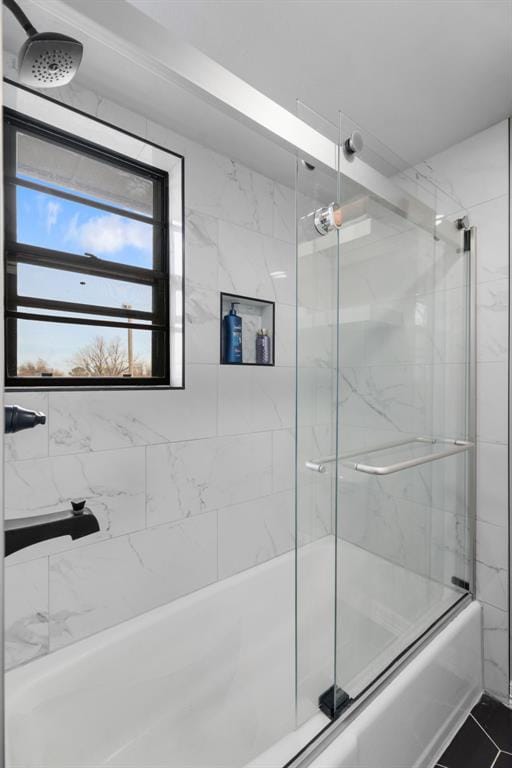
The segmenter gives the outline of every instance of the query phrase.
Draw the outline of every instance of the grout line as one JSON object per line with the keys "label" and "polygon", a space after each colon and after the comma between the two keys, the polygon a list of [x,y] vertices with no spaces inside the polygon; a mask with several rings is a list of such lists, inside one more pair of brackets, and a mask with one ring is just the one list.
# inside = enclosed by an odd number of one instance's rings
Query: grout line
{"label": "grout line", "polygon": [[484,733],[496,748],[499,752],[501,750],[500,749],[496,742],[495,742],[489,734],[472,713],[470,713],[470,716]]}
{"label": "grout line", "polygon": [[490,767],[491,768],[493,768],[495,766],[498,759],[501,753],[501,751],[498,751],[498,752]]}

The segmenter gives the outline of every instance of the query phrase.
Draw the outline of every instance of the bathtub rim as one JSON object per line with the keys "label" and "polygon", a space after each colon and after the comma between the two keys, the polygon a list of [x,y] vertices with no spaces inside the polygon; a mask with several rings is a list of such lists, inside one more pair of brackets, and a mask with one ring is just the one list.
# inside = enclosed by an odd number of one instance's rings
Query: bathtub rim
{"label": "bathtub rim", "polygon": [[[325,726],[319,733],[281,768],[305,768],[318,759],[328,746],[341,736],[345,731],[369,705],[373,703],[409,664],[415,658],[428,647],[432,640],[442,634],[463,611],[473,604],[477,602],[472,594],[467,593],[460,596],[456,603],[452,606],[428,628],[406,649],[355,699],[353,704],[336,720]],[[481,674],[483,680],[483,657],[481,663]]]}

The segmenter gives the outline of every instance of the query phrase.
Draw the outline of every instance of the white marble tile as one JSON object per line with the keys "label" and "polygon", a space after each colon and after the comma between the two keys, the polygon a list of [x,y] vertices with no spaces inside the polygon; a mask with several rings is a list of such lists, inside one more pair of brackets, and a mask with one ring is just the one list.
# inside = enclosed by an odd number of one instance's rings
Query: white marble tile
{"label": "white marble tile", "polygon": [[185,237],[186,251],[185,274],[187,282],[212,290],[217,290],[218,278],[218,220],[188,208],[186,212],[185,225]]}
{"label": "white marble tile", "polygon": [[135,135],[144,139],[147,138],[147,133],[148,121],[146,117],[133,111],[118,103],[100,97],[95,115],[99,119],[116,126]]}
{"label": "white marble tile", "polygon": [[225,157],[197,145],[191,145],[191,150],[188,158],[187,203],[190,207],[212,216],[264,234],[272,235],[273,226],[273,182],[261,175]]}
{"label": "white marble tile", "polygon": [[[466,454],[459,454],[448,458],[399,472],[387,477],[386,482],[393,496],[406,499],[445,512],[455,514],[464,508],[466,493]],[[406,459],[406,451],[401,455]]]}
{"label": "white marble tile", "polygon": [[296,304],[296,254],[294,245],[290,243],[273,238],[264,237],[264,257],[266,268],[271,280],[276,301],[293,306]]}
{"label": "white marble tile", "polygon": [[49,403],[48,392],[6,392],[4,399],[6,405],[17,405],[32,410],[41,411],[47,415],[46,425],[39,425],[35,428],[10,435],[5,435],[4,442],[5,453],[4,455],[5,461],[31,459],[48,456],[49,428],[48,418],[49,412]]}
{"label": "white marble tile", "polygon": [[285,367],[252,367],[220,366],[219,374],[218,435],[247,433],[291,427],[294,416],[295,398],[294,369]]}
{"label": "white marble tile", "polygon": [[508,515],[508,449],[507,445],[479,442],[477,446],[477,514],[479,520],[503,526],[507,525]]}
{"label": "white marble tile", "polygon": [[271,301],[275,299],[274,285],[270,276],[265,257],[265,238],[259,233],[231,223],[219,221],[219,290],[230,293]]}
{"label": "white marble tile", "polygon": [[508,622],[508,613],[483,603],[483,647],[484,669],[484,687],[486,691],[508,701],[509,687],[509,645]]}
{"label": "white marble tile", "polygon": [[[483,563],[477,560],[476,565],[476,595],[478,600],[491,605],[504,611],[508,610],[508,569],[491,564]],[[506,530],[502,529],[502,536],[506,536]]]}
{"label": "white marble tile", "polygon": [[454,198],[453,211],[446,209],[438,212],[447,214],[461,208],[467,208],[507,194],[508,186],[508,124],[506,120],[480,132],[436,155],[420,166],[420,170],[425,171],[427,177],[444,189]]}
{"label": "white marble tile", "polygon": [[[378,365],[422,363],[431,364],[442,362],[464,362],[466,355],[466,290],[464,285],[456,288],[405,298],[400,301],[394,300],[383,304],[370,300],[356,307],[342,308],[341,316],[343,324],[341,340],[341,348],[344,361],[348,358],[352,365]],[[355,336],[353,332],[364,329],[364,340]],[[351,334],[354,338],[351,344]]]}
{"label": "white marble tile", "polygon": [[[336,354],[337,334],[336,329],[338,318],[337,311],[300,306],[298,312],[297,341],[297,358],[300,366],[314,368],[322,367],[334,369],[336,363]],[[365,362],[361,359],[364,348],[364,333],[363,329],[345,324],[341,314],[341,333],[343,340],[340,352],[341,361],[342,365],[350,365],[352,360],[359,365]],[[351,355],[353,348],[359,344],[359,348]]]}
{"label": "white marble tile", "polygon": [[204,288],[201,284],[186,281],[185,314],[185,333],[186,359],[189,364],[218,364],[220,356],[220,303],[218,291]]}
{"label": "white marble tile", "polygon": [[189,365],[186,370],[185,390],[155,390],[150,393],[144,391],[88,392],[50,393],[50,453],[54,455],[101,450],[213,436],[216,431],[217,365]]}
{"label": "white marble tile", "polygon": [[272,491],[272,435],[269,431],[261,433],[183,442],[147,447],[147,525],[155,525],[267,495]]}
{"label": "white marble tile", "polygon": [[273,476],[273,492],[283,491],[292,489],[294,483],[295,457],[295,445],[294,430],[290,429],[280,430],[272,432]]}
{"label": "white marble tile", "polygon": [[283,492],[264,498],[229,507],[218,511],[219,578],[224,578],[275,557],[291,549],[294,542],[293,533],[294,529],[293,496],[292,492]]}
{"label": "white marble tile", "polygon": [[451,586],[451,580],[454,576],[468,581],[469,574],[467,557],[468,551],[468,534],[465,516],[433,509],[430,512],[430,532],[427,528],[427,538],[424,545],[430,550],[430,569],[426,574],[432,579],[439,583]]}
{"label": "white marble tile", "polygon": [[466,414],[465,401],[466,365],[456,363],[432,365],[426,374],[431,376],[430,391],[429,406],[430,410],[425,421],[425,428],[428,434],[438,437],[456,438],[465,435]]}
{"label": "white marble tile", "polygon": [[54,650],[200,588],[214,581],[217,575],[217,521],[215,512],[198,516],[169,525],[160,526],[55,556],[50,559],[50,648]]}
{"label": "white marble tile", "polygon": [[501,569],[507,569],[508,565],[508,549],[506,525],[496,525],[477,519],[476,528],[476,557],[477,561]]}
{"label": "white marble tile", "polygon": [[[297,394],[298,398],[298,423],[301,428],[308,427],[314,428],[332,425],[336,410],[336,387],[337,379],[335,370],[327,367],[315,367],[308,365],[299,367],[298,374]],[[355,426],[361,426],[361,422],[357,423],[354,418]],[[353,426],[347,418],[347,425]],[[344,409],[344,413],[348,414],[348,409]]]}
{"label": "white marble tile", "polygon": [[63,550],[85,546],[94,541],[140,529],[145,526],[145,452],[143,447],[114,451],[54,457],[18,462],[11,462],[6,465],[5,484],[5,517],[14,518],[48,513],[70,509],[70,499],[78,497],[86,499],[87,505],[97,517],[100,525],[100,532],[73,541],[67,536],[33,545],[10,556],[10,562],[20,561]]}
{"label": "white marble tile", "polygon": [[[434,246],[431,238],[425,231],[415,228],[397,234],[394,232],[389,236],[360,245],[347,249],[351,256],[343,261],[341,273],[343,299],[351,294],[353,303],[373,301],[386,302],[422,295],[436,289]],[[354,261],[355,252],[359,257]],[[342,247],[342,259],[345,252]]]}
{"label": "white marble tile", "polygon": [[294,307],[282,304],[276,304],[275,309],[275,352],[276,358],[274,363],[278,366],[294,366],[296,359],[296,312]]}
{"label": "white marble tile", "polygon": [[5,568],[5,633],[4,637],[5,649],[5,667],[8,669],[31,660],[47,653],[49,649],[48,624],[48,558],[44,557],[39,559]]}
{"label": "white marble tile", "polygon": [[[299,307],[308,307],[312,309],[331,310],[336,310],[338,293],[337,268],[338,260],[336,247],[322,248],[322,242],[316,241],[312,243],[300,243],[298,248],[297,273],[297,299]],[[368,283],[362,279],[363,284],[361,292],[366,299]],[[292,296],[292,287],[289,283],[289,295]],[[357,301],[357,295],[354,300]]]}
{"label": "white marble tile", "polygon": [[480,283],[477,287],[477,360],[481,362],[496,361],[506,361],[508,356],[509,308],[509,292],[508,279]]}
{"label": "white marble tile", "polygon": [[508,366],[506,362],[483,362],[477,364],[477,435],[480,441],[506,443],[508,438]]}
{"label": "white marble tile", "polygon": [[338,507],[338,535],[344,539],[391,561],[423,575],[428,573],[429,566],[430,538],[429,524],[431,510],[425,506],[391,496],[387,488],[386,478],[374,479],[349,470],[343,472],[343,482],[340,488]]}
{"label": "white marble tile", "polygon": [[273,230],[273,237],[292,243],[295,242],[296,231],[295,220],[295,190],[278,183],[274,183]]}
{"label": "white marble tile", "polygon": [[483,282],[507,277],[509,272],[509,255],[508,222],[509,202],[507,194],[500,197],[477,205],[469,210],[470,224],[477,227],[477,282]]}
{"label": "white marble tile", "polygon": [[[334,528],[335,504],[335,496],[332,484],[329,478],[315,474],[310,482],[300,484],[297,493],[297,510],[296,525],[298,546],[303,546],[333,533]],[[344,511],[340,509],[338,514],[342,515]]]}
{"label": "white marble tile", "polygon": [[409,363],[434,363],[434,294],[381,303],[369,300],[357,306],[342,307],[341,316],[342,323],[340,348],[344,365],[375,365]]}
{"label": "white marble tile", "polygon": [[342,371],[341,394],[342,407],[346,424],[378,429],[391,429],[399,431],[424,433],[426,425],[430,370],[428,366],[405,365],[389,365],[364,368],[346,368]]}
{"label": "white marble tile", "polygon": [[431,319],[431,335],[433,351],[433,362],[450,363],[465,363],[467,356],[467,338],[466,327],[468,300],[466,286],[459,287],[437,292],[433,296],[433,315]]}
{"label": "white marble tile", "polygon": [[[95,92],[84,88],[74,81],[65,88],[59,88],[55,96],[57,100],[64,104],[87,113],[93,116],[97,116],[100,103],[103,99]],[[51,92],[55,93],[54,88]]]}

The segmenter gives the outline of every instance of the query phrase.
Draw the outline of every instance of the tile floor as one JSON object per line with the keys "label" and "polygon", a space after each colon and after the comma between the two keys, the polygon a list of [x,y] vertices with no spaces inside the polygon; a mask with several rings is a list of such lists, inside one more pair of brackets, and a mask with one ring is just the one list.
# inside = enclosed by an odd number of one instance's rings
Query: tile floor
{"label": "tile floor", "polygon": [[512,768],[512,711],[488,695],[484,694],[479,702],[473,709],[434,768]]}

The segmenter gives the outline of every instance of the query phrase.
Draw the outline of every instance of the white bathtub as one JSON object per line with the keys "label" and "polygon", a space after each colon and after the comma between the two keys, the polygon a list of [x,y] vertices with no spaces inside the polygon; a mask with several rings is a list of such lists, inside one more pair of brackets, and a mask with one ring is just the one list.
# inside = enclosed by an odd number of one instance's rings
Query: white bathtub
{"label": "white bathtub", "polygon": [[[8,768],[239,768],[243,766],[279,768],[329,721],[317,709],[318,695],[332,683],[332,600],[324,585],[332,583],[333,537],[327,537],[303,549],[299,570],[300,615],[299,652],[299,729],[295,720],[294,625],[294,554],[289,553],[7,673],[6,678],[6,744]],[[353,695],[409,642],[420,621],[428,624],[436,612],[453,600],[453,592],[345,542],[342,554],[342,604],[338,612],[343,618],[337,662],[343,666],[342,683]]]}

